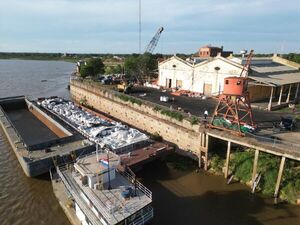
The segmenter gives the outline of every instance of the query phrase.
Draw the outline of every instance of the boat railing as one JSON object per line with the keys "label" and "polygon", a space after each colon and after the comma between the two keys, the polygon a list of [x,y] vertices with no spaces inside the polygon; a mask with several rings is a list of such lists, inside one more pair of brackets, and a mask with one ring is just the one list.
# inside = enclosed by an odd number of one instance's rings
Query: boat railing
{"label": "boat railing", "polygon": [[154,211],[152,207],[150,206],[148,206],[150,210],[145,213],[143,213],[140,217],[133,221],[134,222],[129,223],[129,225],[143,225],[147,223],[148,221],[152,219],[154,215]]}
{"label": "boat railing", "polygon": [[[60,170],[60,174],[59,174],[62,179],[63,182],[68,190],[72,190],[70,192],[72,195],[77,193],[73,193],[75,189],[78,194],[78,196],[81,200],[84,199],[88,200],[88,205],[94,209],[89,208],[87,209],[91,211],[96,210],[100,216],[101,215],[103,218],[110,219],[115,219],[115,217],[114,213],[109,213],[110,209],[102,199],[96,196],[90,188],[86,188],[84,189],[80,188],[74,179],[74,175],[66,171],[68,170],[66,166],[62,166],[58,169],[56,170]],[[61,172],[62,169],[65,172]],[[93,214],[94,216],[94,212],[92,212]]]}
{"label": "boat railing", "polygon": [[135,175],[132,175],[125,171],[124,172],[122,171],[118,171],[121,175],[125,177],[129,182],[133,184],[143,193],[152,200],[152,192],[147,188],[140,182],[135,178]]}
{"label": "boat railing", "polygon": [[[76,158],[76,162],[79,162],[77,161],[83,158],[87,158],[85,157],[93,156],[93,154],[96,158],[96,151],[94,151],[92,152],[87,154],[81,155]],[[112,155],[119,160],[118,161],[116,164],[117,165],[121,164],[120,163],[120,159],[121,160],[120,156],[111,151],[109,151],[109,155]],[[99,153],[103,153],[105,151],[101,150],[100,149]]]}
{"label": "boat railing", "polygon": [[90,209],[80,196],[81,190],[74,185],[62,171],[66,171],[68,167],[64,166],[60,166],[62,167],[57,167],[57,172],[58,174],[65,186],[68,191],[71,194],[75,201],[83,212],[88,218],[93,225],[102,225],[102,224],[95,214]]}

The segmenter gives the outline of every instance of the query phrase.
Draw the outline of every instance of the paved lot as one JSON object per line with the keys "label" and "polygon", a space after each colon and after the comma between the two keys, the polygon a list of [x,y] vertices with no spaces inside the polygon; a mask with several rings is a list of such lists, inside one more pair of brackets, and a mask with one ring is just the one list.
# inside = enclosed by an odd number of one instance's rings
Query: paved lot
{"label": "paved lot", "polygon": [[[210,98],[204,100],[198,97],[176,96],[171,95],[170,92],[163,92],[160,90],[155,89],[146,87],[137,87],[134,89],[134,93],[129,94],[131,95],[151,102],[169,107],[172,105],[173,109],[178,109],[180,106],[184,111],[189,112],[193,115],[199,116],[203,116],[205,109],[208,110],[210,116],[213,113],[218,102],[216,98]],[[269,112],[257,109],[253,109],[254,119],[257,122],[276,121],[280,120],[280,116],[288,114],[286,113]],[[167,96],[174,99],[174,101],[164,102],[160,102],[160,96]],[[146,96],[142,95],[146,92]]]}

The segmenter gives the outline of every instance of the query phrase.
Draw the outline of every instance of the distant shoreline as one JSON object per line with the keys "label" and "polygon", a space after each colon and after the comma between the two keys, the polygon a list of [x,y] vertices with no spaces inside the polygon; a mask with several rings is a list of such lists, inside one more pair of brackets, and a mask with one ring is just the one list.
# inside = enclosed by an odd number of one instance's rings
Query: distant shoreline
{"label": "distant shoreline", "polygon": [[45,57],[41,58],[33,57],[1,57],[0,55],[0,60],[30,60],[47,61],[61,61],[66,62],[75,63],[80,59],[64,58],[54,58],[48,57],[50,58]]}

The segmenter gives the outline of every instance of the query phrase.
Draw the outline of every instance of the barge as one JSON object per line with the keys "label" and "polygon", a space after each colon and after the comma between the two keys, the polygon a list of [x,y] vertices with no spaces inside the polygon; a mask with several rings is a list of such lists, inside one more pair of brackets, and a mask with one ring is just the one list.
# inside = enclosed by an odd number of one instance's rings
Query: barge
{"label": "barge", "polygon": [[158,158],[162,158],[173,151],[174,148],[163,142],[158,142],[151,139],[144,133],[136,129],[106,117],[102,114],[93,111],[83,106],[75,104],[74,102],[59,98],[48,98],[37,101],[37,105],[42,109],[63,121],[96,145],[96,149],[108,149],[113,153],[119,155],[121,160],[121,164],[124,168],[129,165],[131,169],[141,169],[144,164],[152,161]]}
{"label": "barge", "polygon": [[79,155],[83,154],[87,154],[95,150],[95,145],[71,127],[39,108],[35,101],[31,101],[24,96],[14,96],[16,97],[0,98],[0,125],[4,132],[22,168],[25,174],[30,177],[34,177],[49,172],[49,169],[60,164],[65,164],[66,161],[73,160]]}

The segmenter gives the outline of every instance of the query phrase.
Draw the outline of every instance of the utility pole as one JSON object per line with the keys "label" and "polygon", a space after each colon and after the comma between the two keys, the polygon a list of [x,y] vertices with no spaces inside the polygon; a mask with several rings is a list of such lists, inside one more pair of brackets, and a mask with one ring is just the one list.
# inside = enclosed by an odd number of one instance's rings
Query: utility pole
{"label": "utility pole", "polygon": [[141,54],[141,0],[139,0],[139,54]]}

